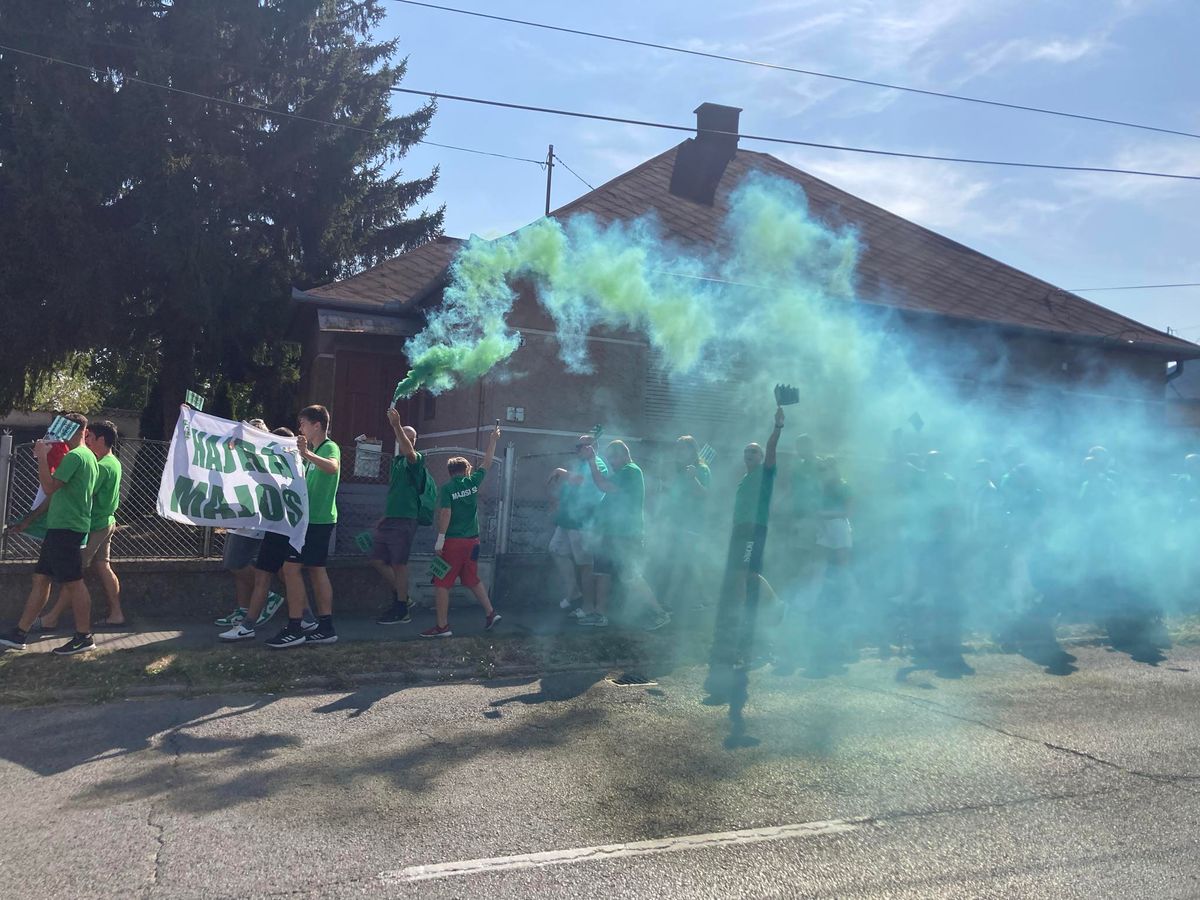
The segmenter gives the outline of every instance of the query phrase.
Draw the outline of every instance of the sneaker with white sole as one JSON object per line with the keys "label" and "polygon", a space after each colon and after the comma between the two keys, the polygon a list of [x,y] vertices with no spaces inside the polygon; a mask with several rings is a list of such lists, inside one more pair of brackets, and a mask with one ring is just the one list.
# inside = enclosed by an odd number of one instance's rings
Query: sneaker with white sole
{"label": "sneaker with white sole", "polygon": [[318,630],[320,623],[314,620],[312,621],[305,620],[301,622],[301,631],[306,635],[312,634]]}
{"label": "sneaker with white sole", "polygon": [[485,631],[490,631],[498,621],[500,621],[502,617],[498,612],[493,611],[493,613],[485,617]]}
{"label": "sneaker with white sole", "polygon": [[267,597],[264,607],[254,624],[254,627],[260,627],[269,622],[285,602],[285,597],[275,592],[270,592]]}
{"label": "sneaker with white sole", "polygon": [[668,625],[671,621],[671,615],[669,612],[665,612],[661,615],[656,617],[650,625],[645,629],[648,631],[656,631]]}
{"label": "sneaker with white sole", "polygon": [[265,645],[273,649],[285,649],[295,647],[302,646],[307,642],[306,635],[301,632],[292,632],[289,627],[285,627],[273,638],[269,639]]}
{"label": "sneaker with white sole", "polygon": [[7,649],[19,651],[27,650],[26,633],[20,632],[17,628],[13,628],[8,631],[0,633],[0,647]]}
{"label": "sneaker with white sole", "polygon": [[96,648],[92,635],[76,633],[68,643],[53,649],[51,652],[56,655],[65,656],[78,654],[95,650]]}
{"label": "sneaker with white sole", "polygon": [[244,640],[253,640],[256,635],[255,628],[246,626],[244,623],[239,623],[230,629],[217,635],[221,641],[232,642]]}
{"label": "sneaker with white sole", "polygon": [[448,624],[445,626],[435,626],[426,630],[421,632],[420,636],[424,638],[447,638],[452,637],[452,632]]}
{"label": "sneaker with white sole", "polygon": [[318,627],[305,634],[306,643],[318,645],[332,644],[337,642],[338,636],[332,629],[326,630]]}
{"label": "sneaker with white sole", "polygon": [[222,617],[215,620],[214,625],[221,627],[227,627],[240,624],[246,617],[248,610],[242,607],[237,607],[233,613]]}

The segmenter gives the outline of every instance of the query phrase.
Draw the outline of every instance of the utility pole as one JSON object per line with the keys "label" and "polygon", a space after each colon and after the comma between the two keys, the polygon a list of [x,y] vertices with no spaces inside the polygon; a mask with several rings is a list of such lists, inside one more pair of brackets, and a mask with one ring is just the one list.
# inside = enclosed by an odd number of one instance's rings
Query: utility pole
{"label": "utility pole", "polygon": [[545,206],[545,215],[548,216],[551,210],[551,196],[552,174],[554,163],[554,153],[553,144],[549,145],[546,165],[547,169],[546,197]]}

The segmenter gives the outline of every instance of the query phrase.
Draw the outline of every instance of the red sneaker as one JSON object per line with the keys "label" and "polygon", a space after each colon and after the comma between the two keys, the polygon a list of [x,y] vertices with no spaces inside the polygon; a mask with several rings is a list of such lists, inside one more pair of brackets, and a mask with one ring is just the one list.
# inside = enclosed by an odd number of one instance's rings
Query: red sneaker
{"label": "red sneaker", "polygon": [[436,626],[421,632],[419,636],[426,638],[435,638],[452,637],[452,632],[448,624],[446,626],[438,627]]}
{"label": "red sneaker", "polygon": [[485,630],[490,631],[493,627],[495,623],[499,621],[501,617],[499,613],[493,611],[493,613],[485,617]]}

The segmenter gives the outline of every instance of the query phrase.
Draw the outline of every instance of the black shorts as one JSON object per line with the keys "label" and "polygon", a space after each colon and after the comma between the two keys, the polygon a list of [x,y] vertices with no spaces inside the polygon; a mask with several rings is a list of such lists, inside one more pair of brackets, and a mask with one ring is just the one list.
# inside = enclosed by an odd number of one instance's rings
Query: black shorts
{"label": "black shorts", "polygon": [[62,529],[48,529],[42,542],[40,554],[35,569],[36,574],[47,576],[59,583],[69,583],[81,580],[83,576],[82,557],[82,545],[88,540],[85,533]]}
{"label": "black shorts", "polygon": [[644,552],[643,540],[639,537],[633,537],[602,535],[594,554],[593,571],[594,575],[611,577],[623,584],[636,580],[641,574]]}
{"label": "black shorts", "polygon": [[305,534],[304,548],[297,552],[289,543],[286,535],[269,531],[263,539],[255,564],[256,569],[277,574],[286,562],[294,562],[306,567],[323,567],[327,564],[330,540],[334,524],[309,524]]}

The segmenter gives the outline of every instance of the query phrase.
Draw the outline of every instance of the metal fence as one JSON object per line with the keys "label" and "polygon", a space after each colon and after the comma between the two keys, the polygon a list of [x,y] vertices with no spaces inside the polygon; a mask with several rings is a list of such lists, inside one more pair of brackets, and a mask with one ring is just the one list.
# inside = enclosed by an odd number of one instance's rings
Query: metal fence
{"label": "metal fence", "polygon": [[[121,463],[123,472],[117,520],[111,551],[114,557],[128,559],[199,558],[222,554],[223,534],[220,530],[189,526],[160,517],[156,513],[159,485],[167,457],[168,442],[140,440],[120,440],[113,451]],[[39,487],[37,465],[31,442],[12,447],[8,468],[7,519],[9,523],[22,519],[30,512]],[[24,536],[7,532],[0,540],[0,560],[36,560],[41,543]]]}
{"label": "metal fence", "polygon": [[[123,475],[111,556],[122,559],[196,559],[222,556],[224,530],[186,525],[156,515],[160,480],[167,461],[168,441],[120,440],[113,451],[122,465]],[[369,531],[383,514],[392,455],[363,453],[353,446],[343,447],[343,473],[338,495],[339,524],[335,532],[334,555],[351,556],[364,555],[355,538],[364,531]],[[29,514],[40,485],[32,442],[14,445],[10,435],[0,436],[0,522],[15,523]],[[478,505],[484,556],[506,551],[511,529],[511,485],[515,455],[511,447],[493,461],[487,487]],[[6,530],[0,537],[0,560],[32,560],[38,558],[40,542]],[[445,461],[452,456],[466,456],[478,461],[483,454],[471,448],[436,448],[423,451],[430,471],[440,485],[446,481]]]}

